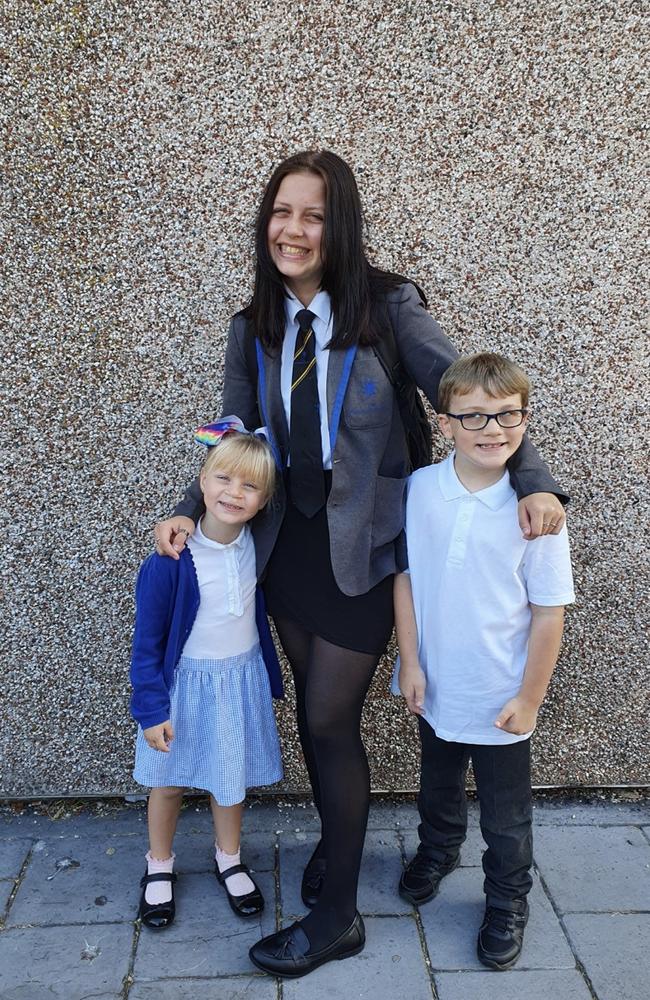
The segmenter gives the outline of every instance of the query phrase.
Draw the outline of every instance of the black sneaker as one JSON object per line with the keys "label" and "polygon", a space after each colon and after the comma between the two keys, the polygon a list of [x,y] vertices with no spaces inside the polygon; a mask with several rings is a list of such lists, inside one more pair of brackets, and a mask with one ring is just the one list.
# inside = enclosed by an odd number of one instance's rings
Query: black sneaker
{"label": "black sneaker", "polygon": [[516,899],[508,904],[508,909],[487,905],[483,922],[478,934],[477,955],[482,964],[496,970],[505,970],[511,968],[517,961],[522,949],[524,933],[529,914],[527,899]]}
{"label": "black sneaker", "polygon": [[460,854],[443,862],[432,859],[418,851],[403,872],[399,882],[398,891],[400,896],[414,905],[418,906],[434,898],[438,891],[441,880],[458,866],[460,861]]}

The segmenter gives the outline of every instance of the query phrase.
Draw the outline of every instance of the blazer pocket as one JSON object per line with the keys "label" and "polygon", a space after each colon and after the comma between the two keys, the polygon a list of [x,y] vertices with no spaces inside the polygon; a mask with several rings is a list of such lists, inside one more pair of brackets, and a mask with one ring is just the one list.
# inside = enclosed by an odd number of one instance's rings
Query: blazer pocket
{"label": "blazer pocket", "polygon": [[349,428],[358,429],[377,427],[387,424],[391,420],[392,412],[393,391],[378,361],[373,358],[356,358],[351,379],[346,392],[343,410],[345,423]]}
{"label": "blazer pocket", "polygon": [[407,479],[376,476],[375,499],[372,530],[372,543],[374,547],[391,542],[398,536],[404,527],[405,513],[405,492]]}

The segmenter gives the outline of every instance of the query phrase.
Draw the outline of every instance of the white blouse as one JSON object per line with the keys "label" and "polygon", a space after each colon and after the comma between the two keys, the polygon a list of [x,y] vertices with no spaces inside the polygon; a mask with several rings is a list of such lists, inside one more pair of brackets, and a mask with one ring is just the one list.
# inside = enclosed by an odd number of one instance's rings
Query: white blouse
{"label": "white blouse", "polygon": [[187,541],[197,574],[200,596],[200,604],[192,630],[183,649],[183,655],[196,659],[206,658],[220,659],[249,651],[258,641],[255,612],[256,571],[254,546],[250,529],[246,524],[236,539],[228,544],[222,544],[205,537],[198,523],[193,536]]}

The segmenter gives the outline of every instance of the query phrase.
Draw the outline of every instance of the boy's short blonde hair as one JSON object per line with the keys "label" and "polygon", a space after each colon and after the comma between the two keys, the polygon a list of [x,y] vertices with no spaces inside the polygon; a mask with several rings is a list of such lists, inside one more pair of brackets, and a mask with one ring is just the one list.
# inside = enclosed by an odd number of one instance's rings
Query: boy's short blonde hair
{"label": "boy's short blonde hair", "polygon": [[518,365],[501,355],[489,351],[460,357],[444,372],[439,385],[437,413],[445,414],[448,410],[452,395],[464,395],[478,388],[490,396],[497,398],[520,394],[523,408],[528,405],[530,382],[525,373]]}
{"label": "boy's short blonde hair", "polygon": [[259,488],[267,502],[274,492],[276,471],[273,455],[267,441],[262,436],[230,430],[209,451],[201,470],[201,475],[207,475],[216,469],[221,468],[230,475],[237,475],[253,483]]}

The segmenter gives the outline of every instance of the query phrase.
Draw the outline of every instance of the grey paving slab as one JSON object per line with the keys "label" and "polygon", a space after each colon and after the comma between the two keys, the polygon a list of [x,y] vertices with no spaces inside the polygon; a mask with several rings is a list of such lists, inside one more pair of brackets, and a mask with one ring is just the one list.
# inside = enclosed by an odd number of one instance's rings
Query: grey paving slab
{"label": "grey paving slab", "polygon": [[415,921],[411,916],[398,917],[378,917],[365,919],[366,945],[364,951],[358,955],[343,961],[330,963],[299,980],[284,980],[283,985],[283,1000],[370,1000],[404,998],[411,1000],[432,1000],[433,994],[430,980],[426,970]]}
{"label": "grey paving slab", "polygon": [[650,976],[650,914],[570,914],[564,919],[571,942],[591,981],[599,1000],[640,1000],[648,995]]}
{"label": "grey paving slab", "polygon": [[300,884],[304,868],[312,853],[319,839],[317,832],[291,832],[287,831],[278,837],[279,849],[280,891],[282,912],[285,923],[290,923],[294,919],[305,914],[306,910],[300,896]]}
{"label": "grey paving slab", "polygon": [[0,917],[2,917],[8,905],[10,897],[15,885],[15,881],[11,879],[0,880]]}
{"label": "grey paving slab", "polygon": [[[397,892],[397,885],[402,868],[398,832],[394,830],[372,830],[367,833],[359,884],[358,908],[362,914],[405,914],[411,911],[409,904],[400,898]],[[284,834],[279,836],[282,910],[286,923],[304,914],[306,910],[300,896],[300,885],[304,868],[318,840],[317,834],[301,832]]]}
{"label": "grey paving slab", "polygon": [[[268,831],[274,834],[279,830],[305,829],[314,830],[320,829],[320,820],[312,803],[300,800],[293,800],[289,802],[259,801],[255,800],[244,807],[242,826],[244,835],[257,831]],[[180,813],[178,827],[178,833],[211,833],[213,828],[211,813],[206,800],[200,800],[196,803],[189,801]]]}
{"label": "grey paving slab", "polygon": [[[214,872],[214,837],[212,832],[199,834],[178,834],[174,841],[174,850],[176,854],[176,869],[179,873]],[[270,832],[250,833],[242,837],[242,859],[253,871],[273,871],[275,864],[275,848],[277,836]],[[142,846],[143,865],[147,845],[145,840]]]}
{"label": "grey paving slab", "polygon": [[634,827],[596,827],[551,827],[539,828],[535,831],[534,844],[535,861],[558,907],[562,912],[582,911],[647,910],[650,897],[650,846],[640,830]]}
{"label": "grey paving slab", "polygon": [[25,838],[0,842],[0,878],[16,878],[18,875],[33,843],[33,840]]}
{"label": "grey paving slab", "polygon": [[129,993],[129,1000],[277,1000],[277,986],[275,980],[260,973],[259,977],[220,978],[203,980],[194,978],[157,980],[150,983],[135,983]]}
{"label": "grey paving slab", "polygon": [[[473,867],[480,866],[483,853],[486,847],[478,826],[468,826],[467,837],[461,848],[461,867]],[[416,829],[403,833],[407,860],[411,860],[417,849],[419,841]]]}
{"label": "grey paving slab", "polygon": [[557,971],[553,970],[537,971],[521,971],[514,969],[504,973],[497,973],[487,970],[477,972],[435,973],[435,981],[439,1000],[530,1000],[549,1000],[550,996],[559,1000],[592,1000],[591,994],[578,970]]}
{"label": "grey paving slab", "polygon": [[[484,915],[485,901],[482,889],[482,873],[474,868],[459,868],[444,879],[438,896],[419,909],[433,968],[439,970],[480,970],[484,968],[476,956],[476,937]],[[538,879],[536,877],[529,897],[530,916],[525,935],[524,946],[517,969],[569,969],[575,967],[575,961],[559,923]]]}
{"label": "grey paving slab", "polygon": [[214,835],[214,830],[212,816],[211,812],[206,803],[198,806],[190,804],[186,804],[182,809],[178,819],[177,830],[177,835],[182,834],[202,835],[209,838]]}
{"label": "grey paving slab", "polygon": [[[8,916],[7,925],[26,924],[54,924],[103,922],[134,919],[140,894],[139,881],[144,871],[143,846],[140,838],[123,837],[98,841],[93,838],[57,838],[50,841],[40,841],[35,845],[31,860]],[[55,862],[70,858],[80,866],[57,870]]]}
{"label": "grey paving slab", "polygon": [[113,924],[69,927],[46,927],[6,930],[0,936],[1,1000],[86,1000],[91,997],[95,1000],[117,1000],[121,995],[122,981],[127,973],[133,932],[133,926]]}
{"label": "grey paving slab", "polygon": [[47,817],[35,816],[31,813],[24,815],[10,815],[4,809],[0,815],[0,840],[20,838],[28,838],[37,839],[42,836],[44,831],[51,831],[56,829],[56,824]]}
{"label": "grey paving slab", "polygon": [[599,802],[586,804],[578,801],[548,802],[536,801],[533,808],[534,822],[540,825],[556,825],[560,826],[573,825],[635,825],[650,824],[650,802],[630,803]]}
{"label": "grey paving slab", "polygon": [[95,803],[89,803],[85,811],[71,810],[55,820],[46,815],[35,815],[27,809],[24,815],[8,816],[4,812],[0,818],[0,840],[12,837],[48,838],[52,836],[70,837],[75,835],[104,837],[127,834],[138,834],[146,825],[146,807],[143,803],[134,806],[118,801],[102,809],[95,808]]}
{"label": "grey paving slab", "polygon": [[402,856],[397,830],[370,830],[367,834],[360,875],[358,899],[358,909],[363,914],[406,914],[411,912],[411,906],[398,895],[397,886],[402,869]]}
{"label": "grey paving slab", "polygon": [[368,829],[375,829],[379,830],[411,828],[419,820],[415,800],[395,803],[373,800],[368,822]]}
{"label": "grey paving slab", "polygon": [[266,907],[260,919],[244,920],[236,916],[230,908],[224,891],[214,878],[204,875],[188,875],[178,881],[176,896],[177,915],[175,923],[170,928],[158,933],[143,926],[137,949],[134,968],[134,979],[139,982],[151,981],[169,977],[217,977],[242,973],[250,975],[254,971],[247,953],[253,943],[275,930],[275,893],[273,875],[262,872],[256,879],[265,897]]}

